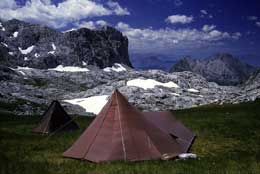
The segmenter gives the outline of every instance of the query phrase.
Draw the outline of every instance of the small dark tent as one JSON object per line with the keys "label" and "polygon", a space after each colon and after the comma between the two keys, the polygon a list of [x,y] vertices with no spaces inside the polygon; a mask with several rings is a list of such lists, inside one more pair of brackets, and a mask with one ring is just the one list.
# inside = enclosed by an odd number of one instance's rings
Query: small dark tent
{"label": "small dark tent", "polygon": [[182,153],[186,152],[180,143],[171,137],[169,133],[159,128],[145,118],[144,114],[128,103],[127,99],[116,89],[107,103],[91,124],[68,150],[64,152],[63,156],[95,162],[99,162],[119,160],[132,161],[139,161],[157,159],[161,159],[169,157],[175,157]]}
{"label": "small dark tent", "polygon": [[71,118],[66,112],[58,101],[52,101],[52,103],[51,104],[43,115],[43,117],[40,123],[37,127],[33,129],[33,132],[42,133],[51,133],[57,131],[67,131],[74,130],[79,128],[78,126]]}

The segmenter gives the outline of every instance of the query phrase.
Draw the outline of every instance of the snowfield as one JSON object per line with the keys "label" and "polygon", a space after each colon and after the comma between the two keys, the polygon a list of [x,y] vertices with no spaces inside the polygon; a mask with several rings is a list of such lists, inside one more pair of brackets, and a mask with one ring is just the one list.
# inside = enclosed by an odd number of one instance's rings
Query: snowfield
{"label": "snowfield", "polygon": [[111,67],[107,67],[103,69],[105,72],[109,72],[113,71],[118,72],[127,71],[125,70],[127,69],[120,64],[116,63]]}
{"label": "snowfield", "polygon": [[153,79],[132,79],[134,80],[130,80],[127,82],[127,86],[134,86],[145,89],[145,90],[150,89],[156,88],[154,87],[156,86],[162,86],[170,88],[179,88],[179,86],[175,83],[171,81],[166,83],[159,82]]}
{"label": "snowfield", "polygon": [[34,48],[34,45],[31,46],[25,49],[24,50],[19,47],[20,48],[18,48],[21,53],[25,55],[30,53]]}
{"label": "snowfield", "polygon": [[63,101],[74,105],[78,105],[84,108],[86,111],[87,112],[93,113],[97,115],[101,110],[107,102],[108,100],[109,95],[103,95],[99,96],[93,96],[85,98],[80,98],[69,100],[65,100]]}
{"label": "snowfield", "polygon": [[47,70],[52,70],[62,72],[87,72],[90,70],[86,68],[77,67],[73,66],[67,66],[59,65],[55,68],[49,69]]}

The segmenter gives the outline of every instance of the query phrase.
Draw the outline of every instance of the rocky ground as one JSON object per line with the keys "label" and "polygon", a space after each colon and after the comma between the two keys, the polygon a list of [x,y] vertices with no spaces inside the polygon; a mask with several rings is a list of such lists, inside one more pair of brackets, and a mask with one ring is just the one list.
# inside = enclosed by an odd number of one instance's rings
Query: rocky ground
{"label": "rocky ground", "polygon": [[[190,72],[179,72],[169,73],[158,70],[136,71],[130,68],[126,67],[120,69],[120,65],[115,65],[114,68],[102,69],[91,67],[87,67],[89,71],[75,72],[63,72],[44,69],[21,68],[13,69],[2,66],[0,68],[0,98],[1,102],[14,102],[21,101],[19,107],[15,108],[15,112],[21,114],[40,114],[45,108],[41,106],[47,106],[50,101],[55,99],[62,101],[69,113],[80,114],[86,114],[87,110],[79,105],[74,105],[63,101],[78,98],[85,98],[93,96],[110,95],[115,88],[119,89],[124,95],[128,97],[129,101],[138,107],[144,110],[165,110],[189,108],[212,103],[222,104],[223,103],[236,103],[255,100],[256,98],[260,98],[260,73],[256,72],[245,84],[238,86],[220,86],[213,82],[209,82],[201,76]],[[156,86],[153,88],[145,88],[134,86],[129,86],[129,81],[136,79],[151,79],[162,83],[173,82],[174,86],[170,87],[162,86]]]}

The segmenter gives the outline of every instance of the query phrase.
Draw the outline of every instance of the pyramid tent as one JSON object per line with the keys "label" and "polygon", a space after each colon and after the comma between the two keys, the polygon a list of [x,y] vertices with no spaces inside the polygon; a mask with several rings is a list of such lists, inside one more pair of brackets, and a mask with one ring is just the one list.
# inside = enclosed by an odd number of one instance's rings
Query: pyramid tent
{"label": "pyramid tent", "polygon": [[188,152],[196,136],[195,135],[191,130],[187,128],[179,121],[168,111],[164,111],[162,112],[143,112],[144,115],[147,119],[149,121],[156,126],[166,133],[170,134],[182,147],[185,152]]}
{"label": "pyramid tent", "polygon": [[67,131],[74,130],[79,128],[78,126],[71,118],[66,112],[58,101],[52,101],[52,103],[51,104],[43,115],[42,119],[40,123],[37,127],[33,129],[33,132],[42,133],[51,133],[57,131]]}
{"label": "pyramid tent", "polygon": [[127,100],[119,91],[115,90],[107,103],[96,117],[94,121],[91,124],[68,150],[63,153],[64,156],[88,161],[97,162],[120,160],[131,161],[139,161],[155,159],[160,159],[166,156],[176,157],[180,154],[185,152],[179,143],[168,134],[147,120],[143,114],[134,107],[129,104]]}

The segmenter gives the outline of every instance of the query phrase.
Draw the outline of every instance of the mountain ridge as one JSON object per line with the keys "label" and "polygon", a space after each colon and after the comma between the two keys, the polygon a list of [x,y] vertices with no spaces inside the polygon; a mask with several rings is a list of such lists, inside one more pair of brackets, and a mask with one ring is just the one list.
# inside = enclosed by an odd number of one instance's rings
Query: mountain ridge
{"label": "mountain ridge", "polygon": [[170,72],[174,72],[189,71],[199,74],[206,78],[208,81],[212,81],[217,83],[221,85],[236,85],[240,84],[245,81],[249,78],[251,74],[257,70],[257,68],[245,63],[241,61],[237,58],[230,54],[226,53],[220,53],[222,54],[217,54],[208,58],[204,59],[193,59],[185,57],[186,58],[181,59],[171,68]]}

